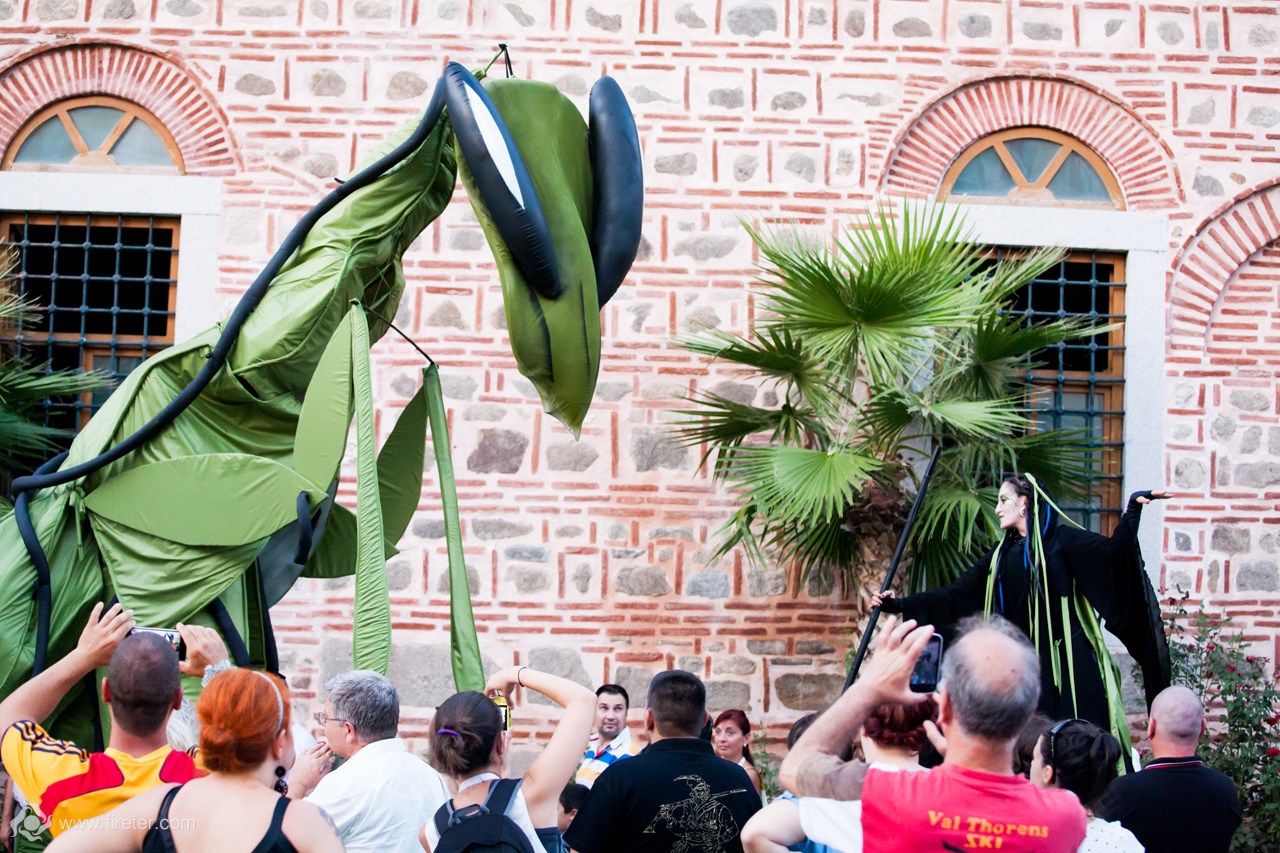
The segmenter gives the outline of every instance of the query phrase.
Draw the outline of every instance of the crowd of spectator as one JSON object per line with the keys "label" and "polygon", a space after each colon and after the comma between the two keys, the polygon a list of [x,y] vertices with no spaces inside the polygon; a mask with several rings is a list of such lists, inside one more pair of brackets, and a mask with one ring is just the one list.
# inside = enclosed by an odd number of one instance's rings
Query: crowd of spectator
{"label": "crowd of spectator", "polygon": [[[1226,851],[1241,819],[1240,801],[1230,779],[1204,765],[1194,752],[1205,727],[1205,710],[1194,692],[1178,685],[1158,694],[1147,725],[1154,758],[1142,771],[1121,775],[1123,745],[1090,722],[1036,716],[1041,661],[1022,632],[999,617],[969,620],[944,658],[936,694],[913,693],[909,676],[933,629],[889,619],[860,678],[828,709],[795,722],[778,775],[783,794],[767,804],[751,747],[751,723],[741,709],[708,715],[705,685],[682,669],[658,672],[647,687],[639,737],[629,726],[630,695],[616,683],[594,690],[524,665],[495,672],[481,692],[459,692],[440,704],[430,725],[429,760],[416,757],[399,737],[400,709],[396,688],[380,674],[356,670],[329,680],[316,743],[302,746],[285,681],[275,674],[230,666],[218,632],[199,626],[178,626],[189,652],[184,660],[155,633],[136,632],[129,611],[96,606],[74,651],[0,702],[0,755],[25,809],[53,839],[49,850],[166,853],[309,851],[511,850],[523,853],[696,853],[961,850],[1054,851]],[[76,684],[105,665],[100,694],[110,716],[110,739],[101,753],[52,737],[41,726]],[[522,774],[511,774],[510,709],[519,689],[540,694],[562,708],[554,731]],[[180,675],[204,679],[198,704],[184,703]]]}

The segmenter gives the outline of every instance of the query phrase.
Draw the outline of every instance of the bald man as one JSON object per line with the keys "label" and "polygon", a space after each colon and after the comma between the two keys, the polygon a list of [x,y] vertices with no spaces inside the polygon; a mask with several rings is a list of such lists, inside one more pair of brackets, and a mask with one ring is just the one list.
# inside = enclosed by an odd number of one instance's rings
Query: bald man
{"label": "bald man", "polygon": [[[901,853],[947,850],[993,849],[1009,853],[1074,853],[1085,836],[1086,814],[1073,793],[1058,789],[1039,789],[1012,770],[1015,740],[1037,706],[1040,686],[1039,658],[1023,633],[1009,621],[995,615],[989,620],[973,618],[960,622],[961,638],[944,657],[938,695],[939,723],[949,743],[943,765],[928,772],[893,772],[838,757],[876,707],[885,703],[915,704],[930,695],[910,691],[909,677],[933,627],[889,621],[882,630],[876,652],[855,684],[810,726],[780,766],[779,783],[800,796],[800,812],[810,840],[839,847],[839,828],[852,812],[845,801],[860,800],[861,850]],[[747,850],[775,850],[762,841],[756,847],[746,829]],[[832,837],[818,837],[825,827],[831,828]]]}
{"label": "bald man", "polygon": [[1147,850],[1174,853],[1226,853],[1243,816],[1237,790],[1229,777],[1207,766],[1195,753],[1197,744],[1206,727],[1205,710],[1198,696],[1185,686],[1173,685],[1157,695],[1152,704],[1147,731],[1155,758],[1140,772],[1119,777],[1108,789],[1095,809],[1100,817],[1119,822],[1136,836]]}

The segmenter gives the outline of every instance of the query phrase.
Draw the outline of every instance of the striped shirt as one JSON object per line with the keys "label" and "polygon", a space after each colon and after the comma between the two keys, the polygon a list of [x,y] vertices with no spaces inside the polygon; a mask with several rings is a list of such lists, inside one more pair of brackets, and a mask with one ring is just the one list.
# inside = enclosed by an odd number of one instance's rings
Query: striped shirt
{"label": "striped shirt", "polygon": [[19,721],[8,727],[0,741],[0,754],[5,769],[54,837],[85,820],[102,814],[143,791],[164,783],[184,783],[203,772],[197,770],[192,754],[163,747],[143,756],[136,757],[112,748],[100,753],[90,753],[71,742],[55,739],[33,721]]}
{"label": "striped shirt", "polygon": [[599,733],[591,735],[583,759],[576,773],[574,781],[590,788],[603,771],[616,762],[640,753],[642,746],[633,740],[630,730],[624,727],[616,737],[601,749]]}

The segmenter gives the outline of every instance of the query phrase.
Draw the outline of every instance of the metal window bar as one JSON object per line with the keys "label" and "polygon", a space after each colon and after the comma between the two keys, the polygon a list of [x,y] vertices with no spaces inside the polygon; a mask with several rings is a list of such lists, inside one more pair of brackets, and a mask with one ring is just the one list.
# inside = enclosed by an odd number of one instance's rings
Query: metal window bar
{"label": "metal window bar", "polygon": [[[76,214],[0,213],[0,253],[14,253],[17,264],[4,285],[25,301],[42,309],[36,317],[0,330],[0,344],[35,363],[45,363],[47,370],[103,370],[119,381],[147,357],[173,344],[178,226],[176,219],[112,214]],[[111,392],[107,389],[75,398],[44,400],[45,425],[75,430],[83,426]]]}
{"label": "metal window bar", "polygon": [[[1033,389],[1030,402],[1039,429],[1065,428],[1083,431],[1095,471],[1081,497],[1062,496],[1059,506],[1087,529],[1108,534],[1118,521],[1122,510],[1124,344],[1122,328],[1059,344],[1034,354],[1027,360],[1026,377]],[[1111,325],[1124,321],[1124,257],[1094,253],[1073,253],[1032,282],[1016,296],[1011,310],[1022,314],[1028,326],[1072,316],[1084,317],[1092,325]],[[996,256],[1013,254],[1009,249]]]}

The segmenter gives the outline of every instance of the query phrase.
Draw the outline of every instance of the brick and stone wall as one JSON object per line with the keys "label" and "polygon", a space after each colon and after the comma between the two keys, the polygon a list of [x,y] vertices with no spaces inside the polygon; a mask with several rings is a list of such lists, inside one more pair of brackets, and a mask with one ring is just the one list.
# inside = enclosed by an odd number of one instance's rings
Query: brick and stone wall
{"label": "brick and stone wall", "polygon": [[[396,320],[440,362],[449,405],[472,591],[484,654],[495,664],[531,663],[592,683],[617,679],[638,694],[654,668],[684,666],[707,678],[714,707],[740,706],[778,735],[793,718],[833,696],[861,604],[839,586],[800,588],[778,567],[755,571],[737,554],[712,562],[715,532],[734,504],[697,466],[700,451],[673,444],[668,428],[683,395],[707,387],[744,402],[765,393],[671,343],[702,327],[745,331],[755,309],[749,286],[756,260],[740,222],[798,221],[832,233],[880,197],[932,196],[949,162],[986,132],[1037,123],[1079,136],[1109,161],[1131,209],[1166,223],[1168,303],[1129,306],[1165,317],[1167,352],[1129,352],[1129,362],[1159,359],[1167,379],[1167,413],[1128,413],[1150,425],[1129,439],[1164,444],[1168,484],[1188,496],[1168,507],[1161,553],[1147,554],[1154,575],[1236,612],[1266,655],[1280,651],[1276,497],[1280,496],[1280,321],[1275,183],[1280,176],[1280,17],[1274,3],[1147,4],[1074,0],[508,0],[156,0],[0,0],[0,146],[44,103],[94,91],[135,99],[163,119],[180,143],[189,173],[222,176],[224,207],[219,251],[221,305],[229,307],[294,221],[385,134],[420,111],[445,60],[484,65],[499,41],[510,43],[519,75],[552,81],[580,105],[599,74],[615,75],[631,99],[642,135],[648,192],[644,242],[630,281],[603,313],[605,346],[598,397],[578,443],[542,412],[508,351],[494,265],[462,192],[405,258],[409,288]],[[419,513],[389,568],[396,640],[391,673],[403,691],[407,732],[420,735],[435,703],[448,694],[446,561],[435,481],[429,473]],[[275,611],[285,666],[301,703],[314,701],[324,676],[348,666],[352,586],[345,582],[301,583]],[[419,364],[409,347],[388,337],[373,351],[381,430],[414,391]],[[548,710],[533,704],[516,715],[542,721]]]}

